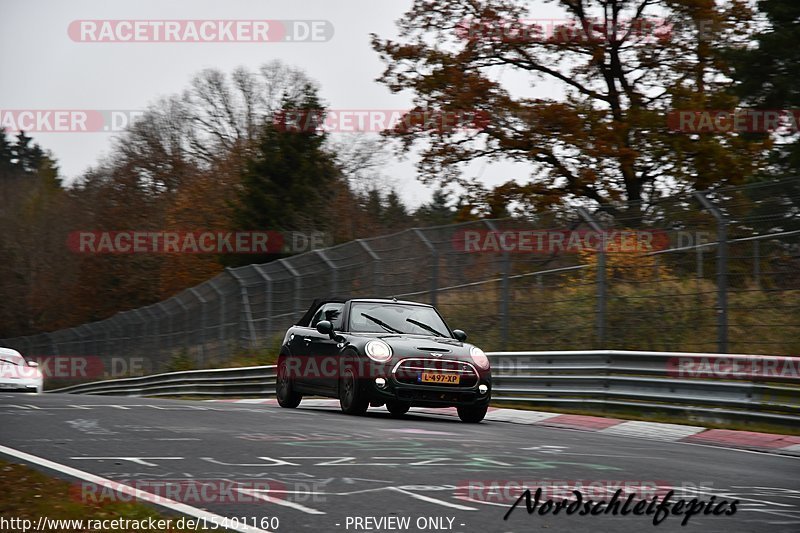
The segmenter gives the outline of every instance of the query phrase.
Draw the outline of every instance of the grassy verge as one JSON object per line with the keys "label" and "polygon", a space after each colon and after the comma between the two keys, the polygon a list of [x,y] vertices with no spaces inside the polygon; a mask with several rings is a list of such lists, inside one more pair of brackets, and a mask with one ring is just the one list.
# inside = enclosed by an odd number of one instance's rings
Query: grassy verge
{"label": "grassy verge", "polygon": [[[97,502],[83,501],[75,494],[73,486],[70,482],[50,477],[28,467],[0,460],[0,485],[2,492],[0,499],[0,516],[6,519],[17,518],[31,520],[35,526],[40,516],[55,520],[105,520],[124,519],[128,520],[171,519],[175,522],[180,516],[164,516],[146,505],[135,503],[103,501]],[[77,530],[73,527],[67,528],[49,528],[47,532],[58,532],[71,533]],[[172,533],[189,531],[172,527],[161,531]],[[106,529],[102,531],[139,531],[139,529]],[[85,529],[79,531],[101,531],[96,529]]]}

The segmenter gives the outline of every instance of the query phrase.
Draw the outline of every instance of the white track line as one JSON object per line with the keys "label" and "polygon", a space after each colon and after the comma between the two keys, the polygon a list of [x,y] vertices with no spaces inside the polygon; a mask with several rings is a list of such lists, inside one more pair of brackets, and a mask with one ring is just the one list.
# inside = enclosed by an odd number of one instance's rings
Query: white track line
{"label": "white track line", "polygon": [[311,508],[295,502],[271,496],[268,490],[266,494],[262,491],[251,489],[247,489],[235,488],[239,492],[261,500],[278,505],[287,507],[304,512],[304,513],[316,515],[326,514],[325,512]]}
{"label": "white track line", "polygon": [[423,501],[431,503],[461,510],[473,511],[477,510],[476,508],[455,504],[442,500],[426,496],[413,492],[402,489],[398,487],[385,487],[384,490],[390,490],[404,494]]}
{"label": "white track line", "polygon": [[[117,492],[134,497],[139,500],[158,505],[179,513],[200,519],[203,519],[212,524],[224,524],[225,517],[172,500],[105,478],[14,449],[0,445],[0,453],[19,459],[26,462],[36,464],[67,475],[105,487],[111,488]],[[271,533],[271,532],[242,524],[235,527],[221,528],[244,533]]]}

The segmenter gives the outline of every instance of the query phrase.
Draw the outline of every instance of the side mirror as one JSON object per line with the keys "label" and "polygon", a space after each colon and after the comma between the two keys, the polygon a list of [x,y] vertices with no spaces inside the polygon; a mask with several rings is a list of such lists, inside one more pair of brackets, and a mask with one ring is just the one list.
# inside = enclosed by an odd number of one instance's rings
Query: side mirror
{"label": "side mirror", "polygon": [[39,363],[35,361],[27,361],[28,366],[31,367],[39,367]]}
{"label": "side mirror", "polygon": [[334,331],[333,326],[331,322],[326,320],[322,320],[317,323],[316,328],[317,331],[322,334],[333,338]]}
{"label": "side mirror", "polygon": [[463,342],[467,339],[467,335],[464,331],[459,329],[455,329],[454,331],[453,329],[453,334],[456,339]]}

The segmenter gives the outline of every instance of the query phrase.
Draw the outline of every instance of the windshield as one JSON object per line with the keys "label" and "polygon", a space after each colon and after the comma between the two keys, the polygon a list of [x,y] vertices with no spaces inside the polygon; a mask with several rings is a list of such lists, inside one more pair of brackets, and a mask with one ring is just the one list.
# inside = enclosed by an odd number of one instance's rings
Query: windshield
{"label": "windshield", "polygon": [[350,331],[357,332],[411,334],[429,335],[452,338],[449,329],[435,310],[431,307],[411,305],[386,303],[353,303],[350,314]]}

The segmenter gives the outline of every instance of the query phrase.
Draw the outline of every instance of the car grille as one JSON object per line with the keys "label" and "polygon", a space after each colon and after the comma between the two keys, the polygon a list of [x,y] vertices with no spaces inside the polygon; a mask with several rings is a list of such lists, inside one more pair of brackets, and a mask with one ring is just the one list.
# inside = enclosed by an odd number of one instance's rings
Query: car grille
{"label": "car grille", "polygon": [[[474,387],[478,381],[478,375],[474,366],[468,362],[462,361],[431,359],[404,359],[395,366],[393,372],[395,379],[400,383],[426,386],[449,387]],[[456,374],[460,376],[458,384],[428,383],[419,381],[422,372],[429,373]]]}

